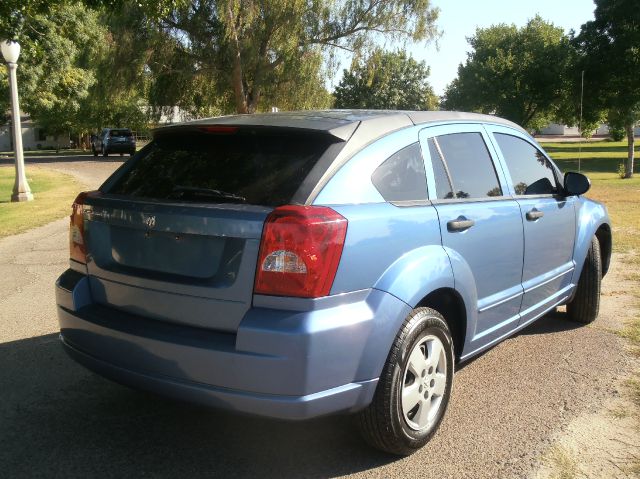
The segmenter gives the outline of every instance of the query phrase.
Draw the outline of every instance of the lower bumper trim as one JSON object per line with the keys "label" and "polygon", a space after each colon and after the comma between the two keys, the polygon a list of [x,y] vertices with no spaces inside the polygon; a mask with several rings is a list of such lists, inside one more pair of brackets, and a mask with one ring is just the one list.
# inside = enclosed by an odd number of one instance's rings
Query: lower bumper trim
{"label": "lower bumper trim", "polygon": [[176,399],[199,403],[207,406],[244,413],[286,420],[303,420],[339,412],[354,412],[363,408],[370,403],[379,379],[351,383],[323,391],[303,396],[293,396],[273,395],[234,390],[200,383],[181,381],[173,378],[134,371],[117,366],[90,355],[72,346],[61,333],[60,338],[67,353],[75,360],[89,369],[116,382],[133,388],[146,390]]}

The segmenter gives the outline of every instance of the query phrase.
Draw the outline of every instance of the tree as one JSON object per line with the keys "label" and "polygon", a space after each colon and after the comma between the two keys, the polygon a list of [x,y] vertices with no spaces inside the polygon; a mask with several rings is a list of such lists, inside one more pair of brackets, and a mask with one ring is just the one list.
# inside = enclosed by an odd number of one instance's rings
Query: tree
{"label": "tree", "polygon": [[459,66],[458,76],[446,89],[443,106],[448,109],[457,109],[493,113],[511,120],[528,129],[536,129],[545,125],[556,116],[566,93],[575,55],[569,39],[561,29],[537,16],[521,28],[503,24],[477,29],[475,35],[468,40],[472,48],[465,63]]}
{"label": "tree", "polygon": [[624,177],[632,178],[634,168],[634,125],[640,118],[640,12],[636,0],[595,0],[596,6],[593,20],[583,25],[579,34],[575,41],[580,53],[580,66],[585,72],[585,103],[588,107],[587,113],[594,116],[606,110],[609,123],[615,128],[624,127],[628,141],[628,152]]}
{"label": "tree", "polygon": [[[77,124],[82,101],[88,97],[90,87],[96,82],[93,66],[95,60],[101,53],[106,30],[100,25],[97,12],[89,11],[81,4],[64,4],[44,13],[34,13],[20,24],[24,27],[19,36],[23,52],[20,59],[18,73],[18,82],[22,109],[30,114],[33,120],[49,133],[55,135],[68,132]],[[4,108],[8,99],[6,76],[0,75],[0,105]]]}
{"label": "tree", "polygon": [[404,109],[409,110],[428,110],[437,108],[437,98],[428,82],[430,70],[423,62],[418,62],[403,51],[387,52],[378,49],[363,61],[355,61],[350,70],[344,70],[343,77],[334,93],[336,108]]}
{"label": "tree", "polygon": [[[383,35],[388,39],[429,40],[437,34],[435,23],[438,11],[430,6],[430,0],[350,0],[345,2],[298,0],[202,0],[191,2],[183,8],[177,8],[159,22],[165,31],[180,39],[185,54],[189,56],[191,67],[196,71],[205,71],[221,80],[232,93],[233,104],[238,113],[253,113],[264,101],[263,96],[283,97],[283,91],[277,89],[278,84],[292,92],[291,86],[305,85],[306,90],[315,94],[326,101],[327,95],[319,86],[322,78],[321,59],[339,47],[358,52],[373,44],[376,36]],[[281,82],[284,77],[289,81]]]}

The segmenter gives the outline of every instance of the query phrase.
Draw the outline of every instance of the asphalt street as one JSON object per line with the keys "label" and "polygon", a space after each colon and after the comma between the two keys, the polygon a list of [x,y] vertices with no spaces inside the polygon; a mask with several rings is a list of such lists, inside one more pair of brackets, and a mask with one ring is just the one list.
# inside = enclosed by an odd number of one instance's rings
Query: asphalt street
{"label": "asphalt street", "polygon": [[[66,269],[68,258],[67,218],[0,241],[0,465],[0,477],[326,477],[338,476],[363,477],[499,478],[528,477],[553,436],[578,415],[600,409],[619,393],[617,381],[629,368],[622,340],[610,330],[621,327],[619,284],[615,280],[620,261],[614,260],[612,273],[605,280],[601,317],[588,328],[567,321],[563,312],[553,313],[457,370],[450,409],[436,437],[424,449],[410,457],[399,459],[368,448],[360,439],[348,416],[336,416],[303,423],[286,423],[224,413],[131,390],[94,375],[72,362],[59,346],[53,284],[57,276]],[[90,188],[94,188],[121,163],[119,158],[76,157],[29,161],[75,175]]]}

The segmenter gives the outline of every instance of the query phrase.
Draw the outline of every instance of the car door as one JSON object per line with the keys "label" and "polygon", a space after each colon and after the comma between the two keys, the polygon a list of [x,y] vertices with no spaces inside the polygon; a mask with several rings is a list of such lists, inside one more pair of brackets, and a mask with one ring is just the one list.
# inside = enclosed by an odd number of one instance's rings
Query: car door
{"label": "car door", "polygon": [[495,143],[500,157],[504,164],[509,183],[509,187],[520,207],[524,228],[524,260],[522,278],[524,294],[521,310],[521,324],[534,320],[567,298],[572,287],[571,280],[574,268],[573,253],[575,238],[575,198],[563,196],[557,168],[533,140],[521,133],[507,127],[488,127]]}
{"label": "car door", "polygon": [[501,167],[495,163],[486,132],[480,124],[457,124],[423,129],[420,137],[425,156],[429,156],[427,172],[429,194],[439,216],[442,242],[451,259],[457,289],[476,292],[467,294],[467,300],[472,302],[476,313],[475,324],[473,336],[467,339],[465,352],[470,354],[502,338],[517,326],[522,295],[521,279],[523,255],[523,229],[519,206],[509,193]]}

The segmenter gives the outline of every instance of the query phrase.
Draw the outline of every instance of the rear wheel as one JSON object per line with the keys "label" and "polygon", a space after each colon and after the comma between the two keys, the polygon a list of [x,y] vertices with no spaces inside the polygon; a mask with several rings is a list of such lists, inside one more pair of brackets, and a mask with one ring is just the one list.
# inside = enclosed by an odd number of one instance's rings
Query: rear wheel
{"label": "rear wheel", "polygon": [[592,239],[579,280],[575,296],[571,302],[567,304],[567,312],[570,319],[574,321],[587,324],[593,322],[598,315],[599,311],[602,270],[599,241],[595,235]]}
{"label": "rear wheel", "polygon": [[97,157],[98,155],[98,153],[93,145],[92,146],[92,152],[94,157]]}
{"label": "rear wheel", "polygon": [[417,308],[406,319],[393,344],[378,384],[372,403],[357,415],[356,422],[365,440],[373,446],[386,452],[399,455],[409,455],[425,445],[435,433],[445,413],[451,393],[453,378],[454,360],[451,336],[446,322],[438,312],[429,308]]}

